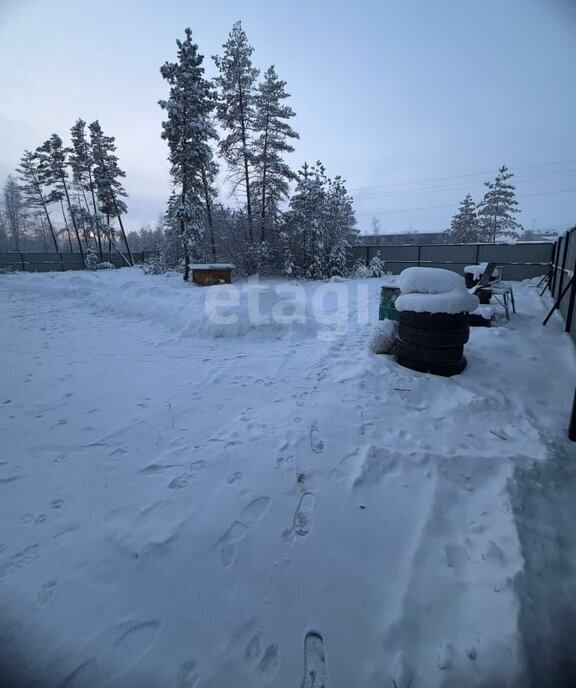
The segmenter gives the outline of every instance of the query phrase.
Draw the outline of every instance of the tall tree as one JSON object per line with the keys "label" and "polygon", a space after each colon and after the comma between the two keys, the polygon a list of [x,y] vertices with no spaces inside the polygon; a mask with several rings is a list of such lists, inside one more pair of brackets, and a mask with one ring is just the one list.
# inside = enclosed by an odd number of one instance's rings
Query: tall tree
{"label": "tall tree", "polygon": [[[86,217],[96,238],[101,261],[103,261],[102,242],[102,229],[96,201],[96,191],[93,176],[93,157],[90,143],[86,136],[86,122],[79,118],[71,129],[71,141],[72,145],[69,160],[73,176],[73,181],[77,187],[78,193],[81,192],[88,215]],[[90,193],[90,199],[92,203],[92,211],[90,207],[86,192]]]}
{"label": "tall tree", "polygon": [[55,132],[43,145],[38,148],[38,152],[41,161],[40,166],[42,170],[42,180],[45,185],[55,187],[49,197],[51,200],[63,202],[65,197],[68,211],[73,227],[82,259],[84,260],[84,253],[78,227],[75,210],[72,205],[68,185],[67,161],[68,149],[64,148],[62,140]]}
{"label": "tall tree", "polygon": [[7,178],[3,188],[4,213],[6,227],[12,237],[12,241],[17,252],[21,251],[21,243],[24,224],[26,217],[26,210],[22,191],[15,178],[11,174]]}
{"label": "tall tree", "polygon": [[240,22],[235,22],[227,40],[223,45],[224,51],[222,56],[213,56],[215,63],[219,70],[219,76],[214,80],[219,90],[219,100],[217,110],[218,119],[222,127],[227,134],[220,142],[220,152],[230,167],[236,188],[243,185],[245,195],[249,237],[251,244],[254,240],[253,223],[253,201],[251,171],[254,155],[252,132],[255,116],[255,98],[254,87],[259,71],[252,67],[251,56],[254,50],[249,44]]}
{"label": "tall tree", "polygon": [[455,243],[472,243],[481,240],[480,233],[480,226],[477,214],[476,204],[473,200],[471,195],[468,193],[461,203],[458,212],[452,219],[450,228],[446,232],[449,241]]}
{"label": "tall tree", "polygon": [[127,175],[118,167],[118,158],[115,154],[116,149],[115,142],[115,137],[104,135],[98,119],[89,125],[93,161],[94,165],[93,172],[96,195],[100,204],[100,208],[107,218],[117,218],[128,256],[129,264],[133,265],[133,259],[121,216],[127,212],[127,206],[120,198],[128,196],[120,180]]}
{"label": "tall tree", "polygon": [[478,216],[483,240],[493,243],[499,238],[510,239],[517,239],[522,226],[514,220],[514,215],[521,211],[517,208],[518,204],[515,198],[515,186],[508,181],[514,176],[508,170],[506,166],[502,166],[499,171],[494,181],[485,182],[487,190],[481,203],[478,208]]}
{"label": "tall tree", "polygon": [[23,155],[20,162],[20,166],[17,171],[21,180],[21,188],[27,203],[30,208],[35,208],[41,211],[47,223],[56,253],[59,249],[54,226],[52,222],[48,206],[50,202],[49,196],[45,194],[42,179],[45,173],[46,159],[39,154],[38,150],[34,152],[26,150]]}
{"label": "tall tree", "polygon": [[257,172],[256,191],[259,197],[260,207],[260,239],[263,243],[266,238],[267,224],[277,218],[280,203],[288,197],[290,181],[297,179],[296,175],[283,160],[283,155],[295,151],[288,141],[292,139],[298,139],[299,135],[290,127],[289,120],[296,115],[290,107],[282,102],[290,96],[285,90],[286,82],[279,79],[273,65],[266,72],[263,80],[258,86],[257,93],[254,99],[255,105],[254,131],[259,134],[254,146],[254,166]]}
{"label": "tall tree", "polygon": [[162,124],[162,138],[168,142],[173,188],[170,213],[178,221],[185,259],[184,279],[188,281],[191,252],[198,252],[206,218],[212,232],[212,250],[215,257],[211,204],[214,194],[213,181],[216,171],[212,158],[211,141],[216,139],[217,135],[211,121],[211,116],[215,103],[214,89],[209,81],[204,78],[203,56],[198,53],[198,46],[192,42],[192,31],[187,27],[184,41],[177,40],[177,61],[173,63],[167,62],[160,69],[161,74],[170,86],[169,99],[158,101],[161,108],[167,112],[167,118]]}

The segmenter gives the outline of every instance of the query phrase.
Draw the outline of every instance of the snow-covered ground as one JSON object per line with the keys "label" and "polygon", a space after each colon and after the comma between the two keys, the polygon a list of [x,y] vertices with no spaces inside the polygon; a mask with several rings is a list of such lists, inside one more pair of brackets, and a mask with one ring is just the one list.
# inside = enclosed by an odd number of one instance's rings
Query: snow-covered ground
{"label": "snow-covered ground", "polygon": [[179,688],[348,688],[573,685],[554,681],[573,670],[576,585],[576,454],[566,435],[576,373],[575,349],[556,316],[542,329],[546,308],[530,283],[514,285],[518,313],[500,327],[473,329],[466,350],[469,366],[460,377],[440,378],[403,369],[389,356],[375,355],[365,346],[378,311],[379,279],[317,285],[271,281],[205,289],[184,284],[178,275],[145,276],[137,268],[98,273],[0,275],[0,416],[0,652],[22,680],[36,686],[175,686]]}

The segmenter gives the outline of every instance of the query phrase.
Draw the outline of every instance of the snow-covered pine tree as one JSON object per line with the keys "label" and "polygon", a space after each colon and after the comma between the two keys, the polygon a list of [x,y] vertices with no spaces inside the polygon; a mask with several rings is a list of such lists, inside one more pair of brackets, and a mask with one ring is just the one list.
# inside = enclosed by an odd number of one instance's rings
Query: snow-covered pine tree
{"label": "snow-covered pine tree", "polygon": [[326,208],[326,193],[327,180],[323,165],[319,162],[311,168],[306,162],[298,173],[299,177],[295,191],[290,200],[290,208],[287,218],[285,254],[290,256],[290,262],[293,274],[306,277],[319,278],[323,275],[325,253],[323,239],[324,215]]}
{"label": "snow-covered pine tree", "polygon": [[33,152],[26,150],[20,160],[20,166],[17,171],[21,181],[20,187],[23,193],[27,206],[32,209],[39,209],[43,214],[47,223],[56,253],[59,249],[55,229],[51,219],[50,212],[48,208],[50,201],[47,194],[45,194],[41,179],[43,175],[46,163],[45,159],[40,156],[38,151]]}
{"label": "snow-covered pine tree", "polygon": [[[91,146],[86,136],[86,122],[79,118],[71,129],[71,149],[69,157],[69,163],[72,170],[74,184],[76,185],[77,195],[82,196],[86,212],[84,216],[85,220],[90,226],[93,234],[96,238],[101,263],[103,261],[102,238],[102,226],[96,202],[96,191],[92,172],[93,162]],[[87,197],[88,192],[90,196],[91,206]]]}
{"label": "snow-covered pine tree", "polygon": [[279,79],[273,65],[266,72],[263,80],[258,86],[256,95],[254,99],[255,107],[254,131],[257,136],[254,142],[254,166],[256,173],[256,181],[254,185],[254,191],[259,203],[260,227],[260,241],[264,243],[268,231],[276,222],[279,210],[279,204],[288,197],[290,181],[297,179],[296,175],[283,160],[283,155],[294,151],[293,146],[289,144],[289,139],[298,139],[299,135],[290,127],[289,120],[296,115],[290,107],[282,102],[290,96],[285,90],[286,82]]}
{"label": "snow-covered pine tree", "polygon": [[250,243],[254,242],[253,219],[252,169],[254,159],[253,128],[255,116],[255,100],[254,85],[260,71],[252,67],[251,56],[254,49],[250,46],[240,21],[234,24],[227,41],[223,45],[223,55],[212,57],[219,71],[219,76],[214,80],[219,92],[217,111],[218,121],[227,134],[220,142],[219,147],[222,155],[228,164],[234,181],[234,188],[243,187],[246,200],[246,208]]}
{"label": "snow-covered pine tree", "polygon": [[458,212],[452,219],[450,228],[446,232],[449,241],[453,243],[473,243],[481,240],[480,233],[480,228],[476,206],[470,194],[467,194],[461,203]]}
{"label": "snow-covered pine tree", "polygon": [[[177,40],[177,62],[164,64],[160,69],[162,77],[170,84],[169,100],[158,102],[167,113],[167,120],[162,123],[162,138],[168,142],[173,188],[171,215],[178,219],[185,260],[184,280],[188,280],[191,252],[198,252],[200,240],[204,232],[205,213],[212,222],[211,200],[214,196],[213,183],[216,171],[212,158],[211,141],[218,138],[211,121],[211,114],[214,108],[215,98],[212,86],[204,77],[203,56],[198,53],[198,46],[192,42],[192,31],[187,27],[184,41]],[[215,244],[212,234],[212,251],[215,256]]]}
{"label": "snow-covered pine tree", "polygon": [[329,179],[321,162],[312,167],[306,164],[299,172],[299,179],[295,192],[290,201],[290,208],[286,218],[286,226],[283,233],[284,241],[284,251],[289,253],[296,274],[316,279],[330,275],[332,250],[338,245],[350,244],[358,237],[358,232],[351,198],[347,193],[344,182],[339,176]]}
{"label": "snow-covered pine tree", "polygon": [[[100,205],[100,209],[108,219],[117,218],[128,256],[128,260],[123,256],[124,260],[131,266],[134,262],[122,220],[122,215],[126,213],[127,207],[120,197],[128,197],[120,179],[127,175],[118,167],[118,158],[115,154],[116,149],[115,142],[115,137],[105,135],[97,119],[89,125],[93,163],[93,175],[97,198]],[[108,228],[108,232],[113,236],[113,232]]]}
{"label": "snow-covered pine tree", "polygon": [[327,251],[331,250],[334,245],[343,240],[350,244],[359,237],[353,206],[352,197],[348,195],[344,181],[339,175],[332,179],[328,179],[326,184],[327,192],[326,199],[324,237],[324,245]]}
{"label": "snow-covered pine tree", "polygon": [[478,216],[482,240],[492,243],[496,242],[498,238],[511,239],[517,239],[522,226],[514,220],[514,215],[521,211],[516,207],[518,203],[515,198],[515,186],[508,182],[514,175],[508,171],[507,166],[502,166],[499,170],[495,180],[484,184],[488,189],[485,194],[483,200],[478,207]]}
{"label": "snow-covered pine tree", "polygon": [[[72,205],[67,181],[68,177],[67,166],[67,161],[68,149],[64,148],[62,140],[55,132],[43,145],[38,148],[38,152],[41,157],[41,167],[43,171],[42,180],[45,185],[53,187],[50,199],[62,203],[65,197],[70,219],[71,219],[77,241],[80,254],[84,261],[84,253],[78,229],[78,225],[76,217],[76,209]],[[66,217],[63,210],[63,216],[66,223]]]}
{"label": "snow-covered pine tree", "polygon": [[368,269],[371,277],[382,277],[385,273],[385,262],[381,259],[379,251],[371,258]]}
{"label": "snow-covered pine tree", "polygon": [[330,277],[334,276],[345,277],[348,271],[348,254],[349,244],[346,239],[341,239],[335,243],[328,256],[327,265],[327,272]]}

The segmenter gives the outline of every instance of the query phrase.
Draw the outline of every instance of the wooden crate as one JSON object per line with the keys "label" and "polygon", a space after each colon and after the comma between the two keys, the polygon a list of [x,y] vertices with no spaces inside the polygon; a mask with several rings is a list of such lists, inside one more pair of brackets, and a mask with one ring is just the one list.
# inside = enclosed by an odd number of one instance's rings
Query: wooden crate
{"label": "wooden crate", "polygon": [[221,284],[232,284],[234,265],[230,264],[202,264],[200,265],[191,265],[192,281],[199,286],[211,286]]}

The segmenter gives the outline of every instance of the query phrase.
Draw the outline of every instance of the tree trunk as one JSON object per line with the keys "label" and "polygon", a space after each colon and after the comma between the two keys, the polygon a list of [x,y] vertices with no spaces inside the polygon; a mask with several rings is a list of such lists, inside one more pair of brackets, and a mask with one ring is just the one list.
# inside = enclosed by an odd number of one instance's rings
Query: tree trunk
{"label": "tree trunk", "polygon": [[65,212],[64,207],[62,200],[60,200],[61,208],[64,221],[67,234],[69,240],[70,252],[73,253],[73,249],[72,244],[70,231]]}
{"label": "tree trunk", "polygon": [[250,242],[253,243],[252,215],[251,200],[251,193],[249,177],[248,158],[246,139],[246,125],[244,111],[244,104],[243,93],[241,83],[239,83],[240,122],[242,139],[244,172],[247,204],[248,226]]}
{"label": "tree trunk", "polygon": [[81,256],[83,261],[85,259],[80,237],[76,221],[71,204],[67,186],[65,180],[63,171],[61,175],[61,180],[65,193],[67,201],[68,208],[70,213],[73,226],[77,240]]}
{"label": "tree trunk", "polygon": [[[189,280],[190,266],[189,248],[186,236],[186,229],[183,216],[179,220],[181,237],[185,260],[185,265],[183,278],[186,282]],[[187,187],[186,186],[186,178],[185,175],[182,183],[181,200],[182,206],[184,206],[186,202]]]}
{"label": "tree trunk", "polygon": [[95,197],[94,186],[90,169],[88,169],[89,183],[91,194],[94,212],[94,220],[96,224],[96,232],[100,257],[101,262],[103,262],[102,243],[101,231],[98,212]]}
{"label": "tree trunk", "polygon": [[133,258],[128,241],[124,228],[121,218],[121,215],[117,204],[115,195],[112,194],[114,204],[122,235],[129,259],[132,266],[135,264]]}
{"label": "tree trunk", "polygon": [[202,171],[202,178],[205,200],[207,213],[207,217],[210,235],[211,249],[213,260],[217,262],[217,255],[215,242],[215,238],[212,214],[210,196],[206,174],[206,170],[203,166]]}
{"label": "tree trunk", "polygon": [[261,226],[261,242],[265,241],[266,210],[266,194],[267,160],[268,134],[269,120],[268,113],[267,112],[266,118],[266,122],[264,136],[263,161],[262,188]]}

